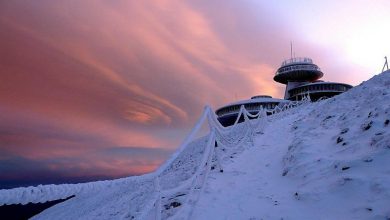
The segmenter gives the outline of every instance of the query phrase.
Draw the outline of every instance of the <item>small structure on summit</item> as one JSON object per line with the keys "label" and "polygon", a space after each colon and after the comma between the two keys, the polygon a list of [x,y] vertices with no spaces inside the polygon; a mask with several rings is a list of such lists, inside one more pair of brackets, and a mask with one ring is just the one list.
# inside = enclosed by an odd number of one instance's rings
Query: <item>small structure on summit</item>
{"label": "small structure on summit", "polygon": [[284,99],[273,98],[270,96],[265,95],[255,96],[247,100],[242,100],[222,107],[216,110],[219,122],[224,126],[229,126],[233,124],[237,118],[241,106],[244,105],[245,109],[254,115],[262,108],[269,110],[273,110],[277,106],[281,107],[287,104],[291,101],[300,101],[305,97],[309,96],[312,101],[316,101],[324,97],[329,98],[349,90],[352,86],[347,84],[334,82],[326,82],[319,80],[324,74],[318,66],[313,63],[312,59],[304,57],[305,58],[292,58],[284,61],[277,70],[273,79],[275,81],[286,85]]}

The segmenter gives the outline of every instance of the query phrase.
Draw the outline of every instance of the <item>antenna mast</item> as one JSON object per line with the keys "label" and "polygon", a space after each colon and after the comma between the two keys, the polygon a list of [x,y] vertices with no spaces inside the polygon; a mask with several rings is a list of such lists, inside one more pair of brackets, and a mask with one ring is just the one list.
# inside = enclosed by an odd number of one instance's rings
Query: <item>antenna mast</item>
{"label": "antenna mast", "polygon": [[290,54],[291,60],[293,57],[293,50],[292,41],[290,41]]}

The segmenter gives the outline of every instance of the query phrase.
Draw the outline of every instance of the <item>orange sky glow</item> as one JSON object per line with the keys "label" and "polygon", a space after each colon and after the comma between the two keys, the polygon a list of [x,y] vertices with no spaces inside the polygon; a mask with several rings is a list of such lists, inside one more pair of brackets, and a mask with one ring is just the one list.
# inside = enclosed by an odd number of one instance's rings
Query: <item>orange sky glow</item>
{"label": "orange sky glow", "polygon": [[82,182],[82,177],[101,178],[113,178],[145,173],[153,170],[175,150],[200,115],[205,105],[210,105],[215,109],[227,103],[261,94],[282,97],[284,86],[273,81],[273,75],[282,61],[290,56],[290,42],[293,41],[295,56],[309,56],[318,64],[325,74],[324,80],[337,81],[356,85],[381,71],[384,61],[383,56],[390,56],[390,15],[387,11],[390,7],[390,2],[385,0],[373,1],[302,1],[202,1],[157,0],[151,1],[73,1],[25,1],[18,0],[0,2],[0,189],[4,184],[36,178],[65,180],[73,177]]}

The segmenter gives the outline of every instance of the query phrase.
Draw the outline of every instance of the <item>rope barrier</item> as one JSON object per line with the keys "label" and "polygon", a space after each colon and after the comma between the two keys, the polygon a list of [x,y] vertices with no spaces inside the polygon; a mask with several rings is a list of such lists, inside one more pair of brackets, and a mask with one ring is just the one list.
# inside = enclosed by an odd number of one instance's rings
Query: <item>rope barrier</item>
{"label": "rope barrier", "polygon": [[[271,111],[262,108],[255,114],[251,113],[245,109],[244,105],[242,105],[235,121],[233,125],[228,127],[222,126],[218,120],[217,117],[210,107],[205,107],[204,111],[201,118],[182,146],[178,154],[166,164],[172,163],[191,141],[195,134],[207,119],[210,132],[207,139],[207,143],[201,160],[196,171],[192,176],[175,188],[163,191],[155,190],[158,194],[154,207],[158,209],[154,218],[160,220],[162,211],[161,206],[161,198],[166,196],[166,198],[187,190],[185,199],[180,209],[173,215],[178,219],[190,219],[195,205],[204,189],[204,185],[211,169],[213,161],[219,170],[223,170],[221,163],[222,158],[217,154],[216,147],[237,148],[248,142],[253,146],[255,133],[259,133],[263,132],[267,119],[267,114],[284,116],[280,113],[284,113],[289,110],[301,105],[311,102],[308,94],[299,102],[291,102],[280,107],[278,106]],[[239,122],[243,117],[243,123]],[[160,175],[155,178],[159,179]],[[162,168],[159,175],[162,173]]]}
{"label": "rope barrier", "polygon": [[[139,213],[137,219],[162,219],[167,217],[166,203],[177,194],[184,194],[185,196],[180,209],[173,211],[171,210],[170,216],[182,217],[186,219],[191,217],[192,211],[204,189],[205,184],[210,171],[218,167],[221,172],[223,171],[222,163],[229,155],[243,149],[243,145],[250,143],[249,146],[253,146],[255,135],[263,132],[266,125],[269,119],[268,115],[275,117],[283,117],[294,108],[311,102],[309,94],[306,94],[301,101],[290,102],[282,106],[276,106],[273,110],[268,110],[261,107],[256,113],[250,112],[242,105],[235,121],[233,125],[228,127],[222,126],[213,110],[208,106],[205,107],[201,116],[189,134],[185,139],[178,149],[168,160],[153,173],[127,179],[122,183],[131,184],[137,184],[142,185],[143,181],[151,181],[150,187],[153,187],[151,198],[153,199],[142,207],[144,211]],[[165,174],[178,161],[180,156],[185,152],[194,141],[196,136],[204,125],[207,119],[209,133],[203,137],[205,141],[194,147],[204,147],[199,161],[196,161],[194,173],[174,187],[168,188],[164,186],[164,182],[170,176]],[[62,189],[54,191],[48,186],[32,187],[26,188],[26,193],[22,190],[18,191],[6,190],[0,190],[0,197],[8,198],[0,203],[16,204],[23,200],[24,203],[34,201],[33,198],[45,198],[45,193],[50,193],[51,198],[72,194],[76,194],[86,189],[95,190],[105,186],[94,183],[89,184],[84,184],[77,188],[66,185],[55,186],[56,189]],[[25,193],[31,197],[26,199]],[[38,202],[47,202],[42,199]],[[226,148],[226,152],[222,151]],[[14,195],[18,195],[17,199]]]}

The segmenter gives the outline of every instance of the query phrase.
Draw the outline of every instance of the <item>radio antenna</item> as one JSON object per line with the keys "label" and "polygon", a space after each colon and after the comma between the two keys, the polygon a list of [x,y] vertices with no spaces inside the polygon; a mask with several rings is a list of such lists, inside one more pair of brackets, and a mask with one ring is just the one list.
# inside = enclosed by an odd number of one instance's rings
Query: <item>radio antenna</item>
{"label": "radio antenna", "polygon": [[291,60],[293,57],[293,50],[292,41],[290,41],[290,54]]}

